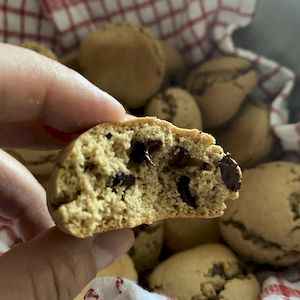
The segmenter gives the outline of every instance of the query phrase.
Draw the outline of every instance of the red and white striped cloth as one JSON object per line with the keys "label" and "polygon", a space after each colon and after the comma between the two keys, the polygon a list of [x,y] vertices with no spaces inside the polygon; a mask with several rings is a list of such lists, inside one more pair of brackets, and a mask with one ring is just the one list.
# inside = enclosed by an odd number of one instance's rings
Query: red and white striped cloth
{"label": "red and white striped cloth", "polygon": [[[259,73],[259,83],[253,95],[258,99],[271,104],[271,112],[270,121],[273,129],[286,151],[295,151],[297,158],[300,151],[300,122],[296,124],[288,124],[288,113],[286,99],[294,84],[295,76],[293,72],[271,60],[251,52],[235,47],[232,41],[232,34],[235,29],[249,25],[254,15],[257,0],[111,0],[0,0],[0,41],[15,44],[28,40],[34,40],[46,44],[59,55],[65,54],[72,50],[77,49],[81,39],[91,31],[108,22],[126,20],[146,26],[160,38],[168,41],[173,44],[181,51],[189,65],[193,66],[207,59],[225,53],[244,57],[252,61]],[[268,300],[286,299],[291,300],[300,299],[300,267],[295,266],[280,274],[270,274],[264,279],[261,299]],[[0,251],[4,252],[14,245],[22,241],[10,220],[0,218]],[[121,299],[138,299],[130,296]],[[97,286],[101,289],[101,284]]]}

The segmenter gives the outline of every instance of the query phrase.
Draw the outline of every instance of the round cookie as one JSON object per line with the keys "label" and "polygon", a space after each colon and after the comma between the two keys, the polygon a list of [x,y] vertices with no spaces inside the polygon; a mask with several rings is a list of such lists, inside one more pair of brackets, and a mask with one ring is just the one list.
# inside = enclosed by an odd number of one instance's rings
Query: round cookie
{"label": "round cookie", "polygon": [[218,219],[200,219],[194,218],[192,219],[169,219],[164,221],[164,239],[167,247],[173,251],[177,252],[186,250],[194,247],[201,244],[207,243],[218,242],[220,237],[219,229],[218,224]]}
{"label": "round cookie", "polygon": [[259,295],[260,289],[257,279],[251,274],[247,273],[233,253],[226,247],[220,244],[205,244],[186,251],[175,254],[159,265],[151,274],[149,280],[149,285],[152,290],[180,300],[208,300],[213,299],[236,300],[257,300]]}
{"label": "round cookie", "polygon": [[82,73],[82,72],[79,61],[79,53],[78,51],[74,51],[66,55],[60,59],[60,63],[61,63],[70,68],[80,73]]}
{"label": "round cookie", "polygon": [[165,78],[164,81],[163,86],[167,87],[172,86],[181,86],[183,85],[186,73],[186,68],[183,57],[177,49],[169,43],[164,41],[161,41],[160,43],[165,56],[166,64]]}
{"label": "round cookie", "polygon": [[[129,255],[125,254],[112,263],[111,265],[98,272],[96,277],[117,277],[126,278],[131,280],[137,282],[138,278],[136,270],[135,270],[133,262]],[[89,288],[89,283],[82,291],[74,300],[84,300],[84,297]]]}
{"label": "round cookie", "polygon": [[233,203],[229,203],[224,215],[220,220],[220,227],[222,236],[233,249],[240,255],[259,264],[270,264],[276,266],[286,266],[295,263],[300,260],[300,231],[298,230],[300,226],[300,165],[295,163],[285,162],[272,162],[260,165],[255,168],[244,171],[243,180],[239,201]]}
{"label": "round cookie", "polygon": [[232,118],[239,108],[248,93],[256,86],[257,80],[257,74],[250,62],[244,59],[236,57],[221,57],[206,62],[195,69],[190,75],[187,81],[187,88],[195,97],[201,109],[204,128],[215,128],[224,124]]}
{"label": "round cookie", "polygon": [[8,153],[28,168],[30,172],[37,176],[44,175],[48,176],[52,173],[54,166],[55,160],[60,150],[39,150],[19,149],[4,149]]}
{"label": "round cookie", "polygon": [[145,114],[151,116],[155,116],[161,119],[164,119],[170,122],[179,127],[184,128],[191,128],[202,129],[202,124],[201,113],[197,105],[193,96],[186,91],[180,88],[168,88],[168,89],[158,94],[153,98],[151,100],[145,109]]}
{"label": "round cookie", "polygon": [[232,154],[242,167],[248,167],[262,160],[267,157],[271,150],[273,145],[274,139],[270,125],[269,116],[269,109],[265,104],[259,103],[247,103],[236,116],[217,137],[217,141],[224,149]]}
{"label": "round cookie", "polygon": [[96,233],[123,228],[133,228],[142,224],[150,224],[166,218],[193,217],[200,217],[207,218],[221,216],[226,207],[224,203],[227,199],[237,199],[241,181],[241,172],[236,162],[217,145],[213,137],[201,131],[179,128],[166,121],[155,118],[145,117],[128,120],[121,123],[104,123],[96,126],[81,135],[61,152],[49,183],[47,193],[48,207],[53,219],[61,230],[79,237],[91,236]]}
{"label": "round cookie", "polygon": [[24,42],[19,45],[21,47],[29,49],[34,51],[51,59],[56,60],[57,60],[57,56],[56,55],[51,49],[40,43],[35,42],[31,41],[26,41],[28,42]]}
{"label": "round cookie", "polygon": [[113,24],[109,24],[92,33],[83,40],[80,47],[79,60],[85,76],[96,85],[118,99],[129,109],[133,109],[143,106],[149,98],[157,92],[165,76],[165,58],[159,42],[149,30],[141,26],[125,23],[117,23]]}
{"label": "round cookie", "polygon": [[142,272],[154,268],[158,263],[163,244],[163,222],[157,222],[151,225],[142,225],[134,229],[135,237],[135,242],[133,247],[129,253],[133,260],[136,268],[138,272]]}

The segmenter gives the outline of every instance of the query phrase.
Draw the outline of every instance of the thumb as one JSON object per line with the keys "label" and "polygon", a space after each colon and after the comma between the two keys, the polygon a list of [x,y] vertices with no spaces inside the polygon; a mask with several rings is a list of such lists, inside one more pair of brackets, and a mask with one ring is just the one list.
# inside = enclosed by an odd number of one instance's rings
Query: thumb
{"label": "thumb", "polygon": [[0,284],[1,298],[6,299],[38,299],[51,300],[55,299],[64,300],[74,299],[91,279],[95,276],[97,271],[111,264],[115,259],[129,250],[133,243],[134,238],[132,231],[124,229],[100,234],[94,238],[80,239],[65,234],[55,227],[37,236],[31,240],[12,249],[0,257]]}

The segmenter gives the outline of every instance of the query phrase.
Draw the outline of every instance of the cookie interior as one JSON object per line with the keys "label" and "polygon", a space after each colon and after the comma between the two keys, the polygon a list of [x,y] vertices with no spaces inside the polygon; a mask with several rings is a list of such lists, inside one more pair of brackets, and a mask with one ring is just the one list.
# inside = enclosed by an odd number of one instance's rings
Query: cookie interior
{"label": "cookie interior", "polygon": [[[133,120],[119,125],[107,124],[97,126],[85,133],[66,149],[61,156],[61,161],[57,166],[49,186],[49,208],[56,223],[65,231],[77,236],[89,236],[95,233],[120,228],[132,228],[142,224],[150,224],[160,219],[178,217],[214,217],[222,215],[225,206],[224,201],[230,198],[236,198],[240,178],[236,164],[230,172],[234,170],[238,182],[228,182],[228,172],[223,167],[227,157],[221,147],[215,145],[213,137],[197,130],[182,130],[165,121],[155,122],[142,122]],[[144,120],[150,120],[155,118],[144,118]]]}

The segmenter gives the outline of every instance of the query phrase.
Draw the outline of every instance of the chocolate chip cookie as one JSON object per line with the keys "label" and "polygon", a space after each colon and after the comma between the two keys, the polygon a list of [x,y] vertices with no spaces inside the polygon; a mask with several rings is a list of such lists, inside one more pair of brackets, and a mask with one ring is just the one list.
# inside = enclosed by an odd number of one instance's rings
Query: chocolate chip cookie
{"label": "chocolate chip cookie", "polygon": [[158,263],[162,248],[163,244],[163,222],[159,221],[154,223],[150,225],[143,225],[139,226],[134,229],[135,238],[135,242],[132,248],[129,253],[133,260],[136,268],[138,272],[142,272],[154,268]]}
{"label": "chocolate chip cookie", "polygon": [[226,207],[224,201],[237,198],[241,182],[241,172],[236,162],[218,146],[212,136],[197,130],[181,129],[168,122],[156,118],[147,117],[128,120],[115,124],[101,124],[87,131],[67,147],[60,155],[48,187],[48,207],[55,222],[62,230],[78,237],[91,236],[96,233],[123,228],[131,228],[144,224],[151,224],[156,221],[166,218],[179,217],[216,217],[221,215]]}
{"label": "chocolate chip cookie", "polygon": [[221,57],[206,62],[195,69],[190,75],[187,81],[187,88],[195,97],[200,107],[202,113],[204,128],[215,128],[221,126],[231,119],[238,110],[245,98],[257,84],[257,74],[254,68],[250,62],[244,59],[236,57]]}
{"label": "chocolate chip cookie", "polygon": [[57,56],[56,55],[51,49],[44,45],[43,44],[32,41],[29,41],[22,43],[18,46],[29,49],[34,51],[51,59],[56,60],[57,60]]}
{"label": "chocolate chip cookie", "polygon": [[234,203],[228,203],[228,207],[224,215],[220,220],[220,228],[223,237],[232,248],[241,256],[260,264],[270,264],[276,266],[286,266],[300,261],[300,244],[299,246],[300,235],[300,165],[295,163],[285,162],[270,162],[244,171],[243,178],[243,184],[240,193],[240,199]]}
{"label": "chocolate chip cookie", "polygon": [[187,91],[183,89],[179,88],[169,88],[164,91],[153,97],[145,109],[145,114],[150,116],[154,116],[168,121],[179,127],[186,128],[191,128],[202,129],[202,122],[201,113],[199,109],[193,96]]}
{"label": "chocolate chip cookie", "polygon": [[242,167],[248,167],[263,160],[263,159],[267,157],[271,150],[273,145],[274,139],[269,120],[270,115],[269,113],[269,109],[266,105],[261,103],[251,102],[247,103],[219,135],[217,135],[217,141],[224,149],[232,154]]}
{"label": "chocolate chip cookie", "polygon": [[155,291],[175,298],[178,300],[209,300],[213,299],[236,300],[257,300],[259,295],[260,289],[259,284],[256,278],[244,268],[232,252],[226,246],[219,244],[205,244],[183,252],[174,255],[163,262],[156,268],[150,276],[149,283],[150,288]]}
{"label": "chocolate chip cookie", "polygon": [[159,89],[165,75],[165,57],[159,42],[149,30],[141,26],[127,23],[114,23],[105,26],[87,36],[81,43],[79,54],[79,61],[84,74],[90,81],[116,98],[124,104],[126,108],[131,109],[137,108],[143,106],[149,98],[155,94]]}

